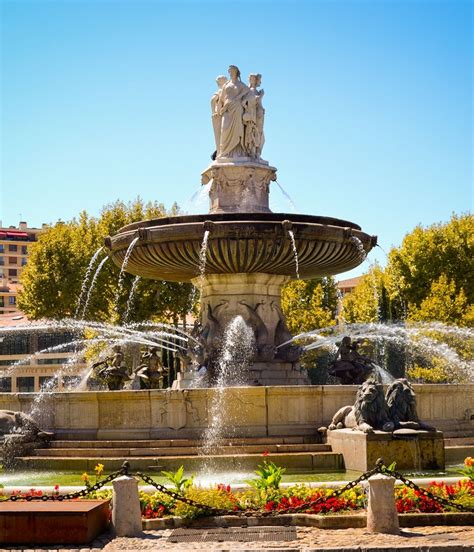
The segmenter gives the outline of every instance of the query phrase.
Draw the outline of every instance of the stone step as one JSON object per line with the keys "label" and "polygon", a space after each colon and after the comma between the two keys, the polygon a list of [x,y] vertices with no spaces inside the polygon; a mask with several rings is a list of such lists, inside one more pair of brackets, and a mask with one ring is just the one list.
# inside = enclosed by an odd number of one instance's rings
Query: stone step
{"label": "stone step", "polygon": [[469,436],[471,437],[457,437],[445,438],[444,441],[445,446],[457,446],[470,445],[474,445],[474,436]]}
{"label": "stone step", "polygon": [[[78,472],[78,482],[80,478],[79,474],[86,471],[93,475],[95,465],[103,463],[107,472],[119,469],[125,459],[130,462],[132,470],[145,470],[152,473],[158,473],[162,470],[176,470],[183,464],[187,472],[197,473],[202,467],[204,462],[212,461],[213,470],[217,472],[242,471],[252,471],[263,461],[262,454],[230,454],[232,455],[195,456],[129,457],[111,457],[105,458],[100,456],[84,457],[67,457],[33,456],[18,458],[18,469],[52,470],[57,471],[73,470]],[[317,471],[329,472],[336,471],[343,471],[344,467],[343,458],[341,454],[330,452],[301,452],[299,453],[279,453],[271,454],[268,459],[292,471],[299,470],[306,472]]]}
{"label": "stone step", "polygon": [[[150,447],[104,448],[90,445],[96,445],[91,441],[88,448],[82,447],[68,447],[41,449],[37,449],[34,453],[38,456],[65,457],[83,457],[100,456],[105,457],[140,457],[151,456],[155,457],[166,456],[193,456],[202,454],[202,447]],[[284,444],[282,445],[254,445],[218,446],[214,448],[213,453],[218,455],[235,454],[261,454],[265,451],[272,453],[315,452],[331,452],[331,445],[323,444]]]}
{"label": "stone step", "polygon": [[445,446],[445,459],[446,463],[462,463],[466,457],[474,457],[474,444],[469,445],[451,446]]}
{"label": "stone step", "polygon": [[[90,448],[94,447],[103,448],[130,448],[191,447],[201,447],[204,441],[197,439],[162,439],[118,440],[112,439],[108,440],[100,439],[59,439],[51,441],[51,448]],[[231,438],[219,440],[219,444],[223,446],[246,445],[262,446],[262,451],[266,446],[288,444],[313,444],[317,443],[318,438],[311,436],[281,437]]]}

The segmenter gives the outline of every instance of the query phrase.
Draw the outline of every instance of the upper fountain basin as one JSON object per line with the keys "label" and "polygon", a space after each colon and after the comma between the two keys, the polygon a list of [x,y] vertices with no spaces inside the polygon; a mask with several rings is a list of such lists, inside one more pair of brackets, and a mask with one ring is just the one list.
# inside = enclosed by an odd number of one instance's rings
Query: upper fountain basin
{"label": "upper fountain basin", "polygon": [[127,250],[134,238],[139,237],[130,255],[126,271],[146,278],[186,282],[200,275],[200,251],[205,231],[209,230],[205,270],[206,274],[264,273],[295,276],[295,259],[289,231],[293,232],[298,255],[300,276],[306,279],[341,273],[357,266],[363,261],[359,240],[367,254],[376,243],[376,237],[365,234],[355,223],[328,217],[280,213],[225,213],[170,217],[144,221],[124,226],[116,235],[105,239],[115,265],[121,267]]}

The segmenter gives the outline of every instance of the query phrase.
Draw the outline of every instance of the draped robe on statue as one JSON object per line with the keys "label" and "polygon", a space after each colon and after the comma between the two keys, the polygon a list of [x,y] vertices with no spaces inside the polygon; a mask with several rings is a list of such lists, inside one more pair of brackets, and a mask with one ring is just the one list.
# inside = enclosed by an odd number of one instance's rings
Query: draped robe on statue
{"label": "draped robe on statue", "polygon": [[248,91],[248,87],[239,81],[234,82],[230,81],[223,86],[220,100],[221,104],[222,121],[221,125],[219,157],[232,157],[244,155],[243,149],[244,127],[242,118],[243,110],[242,99]]}

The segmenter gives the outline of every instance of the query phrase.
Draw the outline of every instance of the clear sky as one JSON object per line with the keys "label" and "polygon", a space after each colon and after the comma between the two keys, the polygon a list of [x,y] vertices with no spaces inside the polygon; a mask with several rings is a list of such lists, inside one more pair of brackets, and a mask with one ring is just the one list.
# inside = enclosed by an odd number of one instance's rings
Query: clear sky
{"label": "clear sky", "polygon": [[[232,64],[239,66],[245,79],[251,71],[263,74],[266,144],[262,156],[278,168],[278,180],[292,198],[298,212],[339,217],[356,222],[369,234],[377,234],[384,250],[398,244],[415,225],[448,220],[451,214],[472,210],[472,2],[465,0],[322,0],[160,1],[2,0],[2,72],[1,219],[4,225],[17,224],[20,217],[32,225],[70,219],[84,209],[96,215],[106,202],[137,197],[159,200],[169,206],[174,200],[188,212],[207,211],[206,203],[190,205],[189,198],[199,189],[201,173],[214,149],[209,100],[216,87],[214,79]],[[273,211],[292,210],[276,186],[271,192]],[[384,260],[379,249],[368,258]]]}

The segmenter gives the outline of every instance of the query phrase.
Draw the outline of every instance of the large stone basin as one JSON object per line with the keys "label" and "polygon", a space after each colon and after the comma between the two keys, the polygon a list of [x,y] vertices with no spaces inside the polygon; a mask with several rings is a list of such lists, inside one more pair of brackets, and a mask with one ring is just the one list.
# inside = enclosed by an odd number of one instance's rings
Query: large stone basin
{"label": "large stone basin", "polygon": [[106,241],[113,260],[118,266],[122,265],[128,247],[135,238],[139,237],[131,253],[127,266],[127,272],[148,278],[173,281],[188,282],[199,276],[200,252],[205,230],[209,230],[205,272],[211,274],[262,273],[295,277],[295,259],[289,229],[294,233],[299,262],[299,275],[305,279],[341,273],[358,266],[364,258],[360,248],[360,242],[367,254],[376,243],[376,238],[361,231],[360,227],[352,222],[326,217],[280,213],[224,213],[160,218],[127,225]]}

